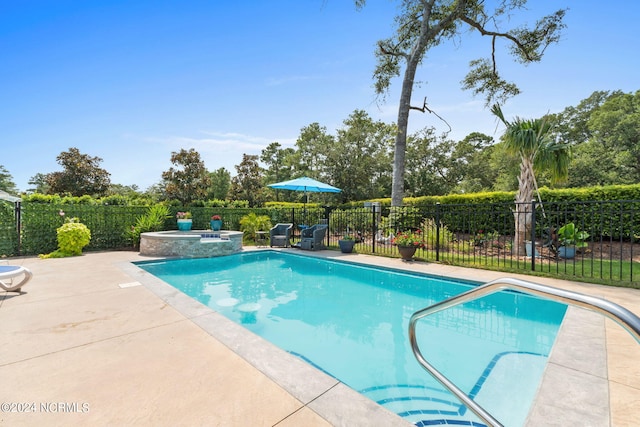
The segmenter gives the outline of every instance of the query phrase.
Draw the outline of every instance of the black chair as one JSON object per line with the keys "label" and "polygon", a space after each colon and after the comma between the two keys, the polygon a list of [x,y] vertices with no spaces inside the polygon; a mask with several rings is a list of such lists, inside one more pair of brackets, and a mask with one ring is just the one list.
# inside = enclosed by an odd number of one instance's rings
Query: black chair
{"label": "black chair", "polygon": [[270,229],[270,247],[276,246],[281,247],[289,247],[290,243],[291,231],[294,225],[290,223],[279,223]]}
{"label": "black chair", "polygon": [[317,224],[313,226],[302,230],[301,234],[300,249],[313,250],[325,249],[324,239],[328,228],[327,224]]}

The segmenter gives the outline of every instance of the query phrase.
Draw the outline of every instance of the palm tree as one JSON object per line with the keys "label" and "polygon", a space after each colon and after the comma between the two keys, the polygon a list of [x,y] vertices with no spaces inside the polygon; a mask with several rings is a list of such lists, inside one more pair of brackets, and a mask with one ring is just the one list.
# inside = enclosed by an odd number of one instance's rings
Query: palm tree
{"label": "palm tree", "polygon": [[518,254],[525,253],[525,244],[531,228],[532,207],[531,202],[534,197],[534,192],[538,191],[535,172],[549,171],[552,184],[567,180],[570,157],[570,150],[568,144],[562,143],[553,139],[550,134],[553,126],[546,118],[531,120],[526,120],[518,118],[510,122],[506,120],[500,107],[496,104],[491,108],[492,113],[502,121],[506,127],[502,140],[507,151],[521,158],[520,174],[518,178],[519,186],[515,199],[516,207],[514,211],[515,231],[513,250]]}

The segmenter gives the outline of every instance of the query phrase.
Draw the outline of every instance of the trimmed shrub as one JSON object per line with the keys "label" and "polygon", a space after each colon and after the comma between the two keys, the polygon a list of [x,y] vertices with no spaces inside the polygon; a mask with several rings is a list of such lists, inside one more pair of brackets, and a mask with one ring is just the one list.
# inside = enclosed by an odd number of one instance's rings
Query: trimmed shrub
{"label": "trimmed shrub", "polygon": [[72,218],[56,230],[58,243],[59,248],[55,251],[45,255],[41,254],[39,258],[57,258],[73,256],[78,256],[82,254],[82,248],[88,245],[91,239],[91,234],[89,229],[84,224],[80,223],[78,218]]}

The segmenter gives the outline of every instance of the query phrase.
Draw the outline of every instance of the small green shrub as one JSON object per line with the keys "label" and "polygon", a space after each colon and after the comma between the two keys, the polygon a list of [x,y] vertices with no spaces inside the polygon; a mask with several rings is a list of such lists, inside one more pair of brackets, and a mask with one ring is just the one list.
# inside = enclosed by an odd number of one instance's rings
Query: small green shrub
{"label": "small green shrub", "polygon": [[499,233],[496,231],[490,231],[490,232],[482,230],[477,230],[471,239],[471,243],[475,246],[486,246],[487,244],[491,244],[499,239]]}
{"label": "small green shrub", "polygon": [[128,239],[136,249],[139,248],[140,242],[140,236],[142,232],[161,231],[164,227],[165,220],[171,216],[169,207],[159,204],[150,207],[147,213],[137,218],[135,225],[130,226],[125,232]]}
{"label": "small green shrub", "polygon": [[561,227],[558,231],[558,239],[561,246],[575,246],[578,248],[584,248],[588,247],[588,243],[586,241],[590,236],[587,232],[578,230],[578,229],[573,222],[570,222]]}
{"label": "small green shrub", "polygon": [[421,222],[420,227],[424,235],[425,247],[432,249],[436,249],[436,241],[441,249],[447,249],[455,240],[454,234],[450,231],[446,225],[440,224],[439,231],[436,233],[436,224],[434,220],[430,218],[426,218]]}
{"label": "small green shrub", "polygon": [[41,253],[40,258],[58,258],[72,256],[78,256],[82,254],[82,248],[89,244],[91,237],[91,232],[87,226],[79,222],[79,218],[71,218],[56,230],[58,243],[59,248],[53,252],[45,255]]}
{"label": "small green shrub", "polygon": [[257,215],[252,212],[247,215],[243,216],[240,221],[240,230],[244,232],[243,240],[247,242],[255,240],[256,231],[265,231],[271,229],[271,222],[269,216],[265,215]]}

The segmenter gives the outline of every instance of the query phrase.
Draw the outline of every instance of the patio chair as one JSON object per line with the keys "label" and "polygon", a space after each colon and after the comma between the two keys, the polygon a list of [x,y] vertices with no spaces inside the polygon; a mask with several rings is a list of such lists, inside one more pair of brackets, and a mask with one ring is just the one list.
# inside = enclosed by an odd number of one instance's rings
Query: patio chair
{"label": "patio chair", "polygon": [[291,231],[293,227],[293,223],[279,223],[270,229],[270,246],[289,247],[290,243]]}
{"label": "patio chair", "polygon": [[[10,292],[14,291],[17,292],[21,292],[21,287],[25,285],[32,277],[32,272],[24,266],[1,265],[0,268],[0,287],[6,291]],[[22,277],[20,281],[14,284],[14,278],[16,282],[19,277]]]}
{"label": "patio chair", "polygon": [[317,224],[313,226],[306,229],[302,230],[301,235],[300,248],[307,250],[314,250],[325,249],[324,240],[328,227],[326,224]]}

